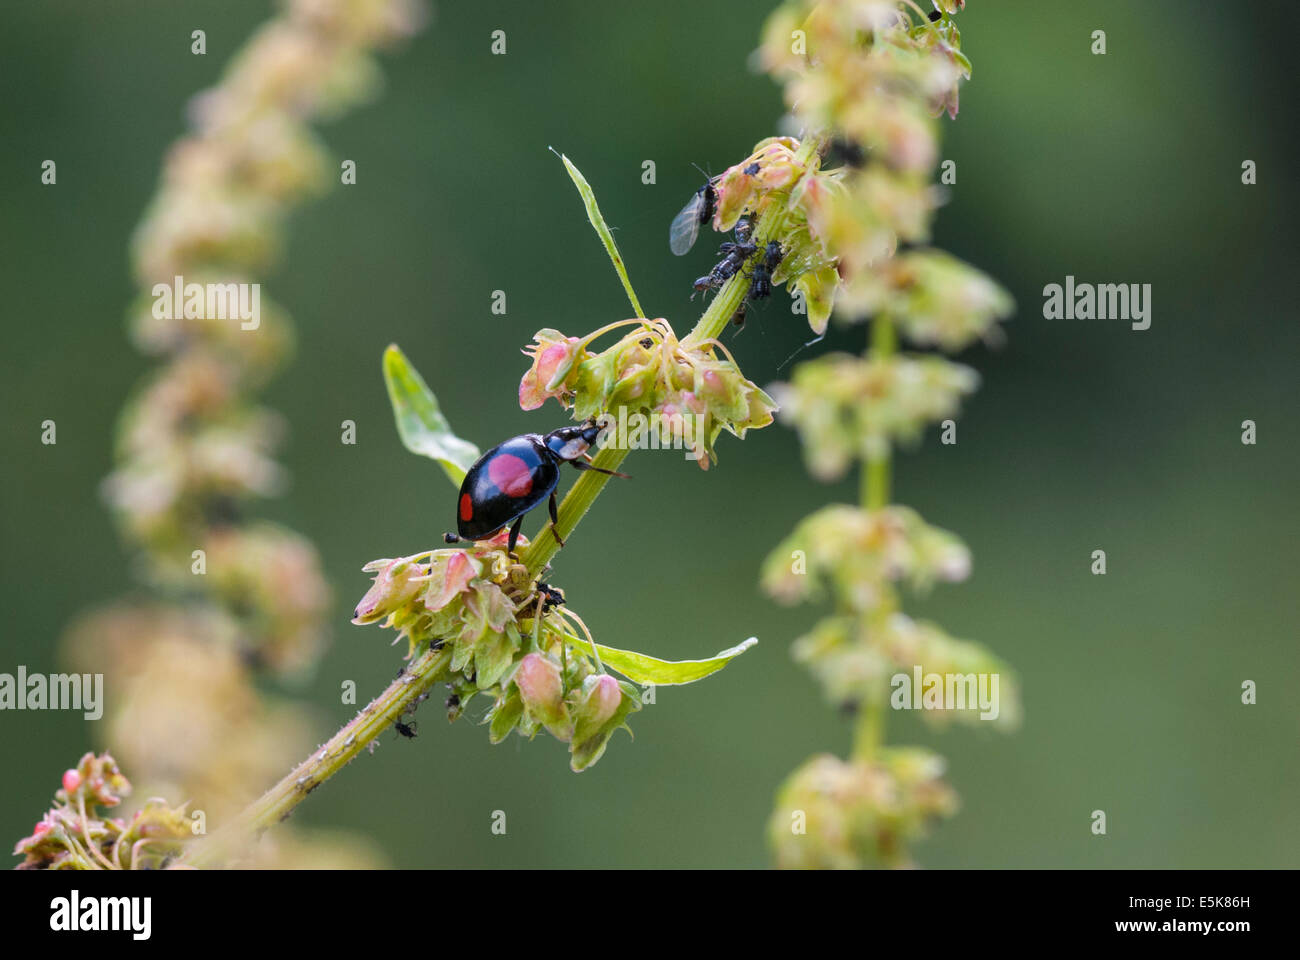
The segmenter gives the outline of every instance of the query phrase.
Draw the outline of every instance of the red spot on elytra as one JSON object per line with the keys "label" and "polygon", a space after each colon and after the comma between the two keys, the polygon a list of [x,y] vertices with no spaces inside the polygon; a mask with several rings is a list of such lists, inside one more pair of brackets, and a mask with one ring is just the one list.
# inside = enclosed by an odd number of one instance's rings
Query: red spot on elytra
{"label": "red spot on elytra", "polygon": [[463,493],[460,499],[459,506],[459,516],[461,520],[467,522],[472,518],[473,512],[473,506],[471,496],[467,493]]}
{"label": "red spot on elytra", "polygon": [[527,496],[532,489],[533,481],[531,470],[528,464],[520,458],[510,454],[499,454],[488,463],[488,474],[493,483],[509,498],[521,498]]}

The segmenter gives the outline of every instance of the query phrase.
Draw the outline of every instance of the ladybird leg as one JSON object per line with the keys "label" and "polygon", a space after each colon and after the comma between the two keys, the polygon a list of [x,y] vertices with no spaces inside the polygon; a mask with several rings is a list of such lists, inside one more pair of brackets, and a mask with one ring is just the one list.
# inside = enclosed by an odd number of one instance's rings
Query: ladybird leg
{"label": "ladybird leg", "polygon": [[579,460],[570,461],[575,468],[580,471],[588,470],[626,479],[631,479],[630,475],[616,471],[606,469],[597,467],[589,463]]}
{"label": "ladybird leg", "polygon": [[551,524],[550,528],[559,546],[564,548],[565,542],[560,536],[558,532],[558,515],[556,494],[553,490],[549,497],[548,506],[549,512],[551,519]]}
{"label": "ladybird leg", "polygon": [[445,543],[450,544],[459,543],[462,539],[458,534],[452,533],[444,533],[443,538]]}
{"label": "ladybird leg", "polygon": [[507,552],[509,556],[515,559],[519,559],[515,552],[515,549],[520,532],[523,520],[523,515],[519,516],[511,527],[509,532]]}

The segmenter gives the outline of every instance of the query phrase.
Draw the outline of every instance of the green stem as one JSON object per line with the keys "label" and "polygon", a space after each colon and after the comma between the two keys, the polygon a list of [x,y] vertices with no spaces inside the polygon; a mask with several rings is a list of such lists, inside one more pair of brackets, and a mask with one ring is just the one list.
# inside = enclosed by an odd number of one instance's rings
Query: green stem
{"label": "green stem", "polygon": [[[883,740],[885,713],[885,697],[873,697],[860,704],[852,751],[853,760],[860,763],[872,763]],[[866,458],[861,470],[861,503],[866,510],[880,510],[888,504],[890,497],[891,471],[891,458],[888,441],[884,441],[880,453]],[[873,321],[869,354],[873,360],[880,361],[892,356],[897,348],[897,335],[892,319],[879,314]]]}
{"label": "green stem", "polygon": [[[559,508],[557,528],[561,538],[567,538],[590,508],[611,477],[593,470],[583,472],[563,500]],[[558,550],[560,546],[547,524],[531,539],[521,558],[531,577],[538,576]],[[629,450],[607,447],[598,451],[593,459],[593,466],[616,471],[628,454]]]}
{"label": "green stem", "polygon": [[855,762],[862,764],[871,764],[876,760],[878,749],[883,742],[885,713],[883,699],[873,699],[860,705],[854,735],[852,758]]}
{"label": "green stem", "polygon": [[878,510],[888,504],[890,493],[890,455],[888,449],[881,455],[867,460],[862,469],[862,505],[868,510]]}
{"label": "green stem", "polygon": [[309,793],[340,770],[397,720],[436,683],[446,678],[451,655],[450,646],[423,653],[378,697],[369,704],[322,746],[230,823],[208,838],[198,841],[181,860],[183,864],[196,867],[225,866],[247,843],[269,827],[286,818]]}
{"label": "green stem", "polygon": [[[869,510],[877,510],[888,504],[890,495],[890,475],[891,456],[888,440],[884,439],[879,453],[867,457],[862,470],[862,484],[861,497],[863,506]],[[872,323],[869,357],[877,362],[886,360],[897,351],[897,333],[892,319],[884,315],[878,315]]]}

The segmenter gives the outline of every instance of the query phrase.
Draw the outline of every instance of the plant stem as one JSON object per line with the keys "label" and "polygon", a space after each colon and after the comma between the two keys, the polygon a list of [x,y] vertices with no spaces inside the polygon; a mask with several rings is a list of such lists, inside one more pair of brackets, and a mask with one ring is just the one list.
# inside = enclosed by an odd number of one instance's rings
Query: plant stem
{"label": "plant stem", "polygon": [[[562,538],[567,538],[590,508],[611,477],[593,470],[583,472],[563,500],[559,508],[557,528]],[[521,558],[531,577],[537,577],[560,547],[548,526],[537,533],[523,553]],[[628,454],[629,450],[607,447],[599,450],[593,459],[593,466],[616,471]]]}
{"label": "plant stem", "polygon": [[867,460],[862,469],[862,505],[868,510],[877,510],[887,505],[889,499],[890,481],[890,454],[887,447],[885,452],[879,456]]}
{"label": "plant stem", "polygon": [[875,761],[878,749],[883,741],[884,721],[884,701],[880,699],[873,699],[867,702],[860,704],[852,749],[852,759],[857,763],[870,764]]}
{"label": "plant stem", "polygon": [[231,822],[209,838],[197,842],[181,860],[187,866],[210,867],[223,865],[247,843],[266,829],[289,816],[292,811],[311,791],[340,770],[398,719],[436,683],[445,678],[451,655],[449,646],[423,653],[378,697],[309,757]]}
{"label": "plant stem", "polygon": [[[853,760],[862,763],[873,763],[883,738],[885,697],[874,697],[860,704],[852,751]],[[879,510],[887,505],[890,497],[891,459],[888,440],[882,442],[881,452],[867,457],[861,469],[861,499],[863,507],[868,510]],[[872,321],[870,356],[873,360],[882,361],[893,355],[897,347],[897,333],[889,316],[879,315]]]}
{"label": "plant stem", "polygon": [[[862,471],[862,505],[869,510],[879,510],[888,503],[890,495],[890,470],[891,458],[888,440],[883,440],[879,454],[867,456]],[[897,335],[892,319],[884,315],[878,315],[872,323],[869,357],[878,362],[886,360],[897,351]]]}

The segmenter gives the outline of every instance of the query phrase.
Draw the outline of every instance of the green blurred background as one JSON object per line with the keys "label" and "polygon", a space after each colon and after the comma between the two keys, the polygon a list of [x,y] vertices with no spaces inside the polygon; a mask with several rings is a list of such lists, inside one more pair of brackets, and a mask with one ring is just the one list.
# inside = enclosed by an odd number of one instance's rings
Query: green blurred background
{"label": "green blurred background", "polygon": [[[934,240],[1004,282],[1020,305],[1003,347],[966,352],[985,380],[960,420],[958,446],[939,446],[936,432],[896,462],[895,498],[964,537],[976,557],[973,578],[909,603],[959,636],[982,640],[1019,670],[1026,720],[1017,734],[931,730],[911,715],[890,715],[888,740],[931,745],[945,755],[964,809],[915,849],[923,866],[1300,866],[1297,610],[1296,280],[1294,65],[1284,46],[1300,25],[1290,4],[972,3],[959,21],[976,71],[943,147],[959,174]],[[346,678],[367,698],[391,680],[399,656],[381,630],[347,623],[368,582],[363,563],[432,546],[452,522],[453,492],[436,466],[400,448],[379,374],[381,349],[396,340],[428,378],[457,429],[481,445],[564,422],[556,405],[526,415],[515,402],[524,344],[545,325],[578,334],[629,314],[622,291],[549,144],[573,157],[595,187],[647,309],[687,330],[698,312],[688,284],[709,265],[707,239],[683,260],[667,254],[667,223],[700,182],[691,161],[719,172],[771,131],[783,108],[776,85],[746,68],[767,4],[665,0],[649,4],[446,4],[404,52],[385,58],[386,94],[322,131],[335,156],[357,160],[358,181],[299,211],[285,258],[263,289],[291,311],[299,331],[298,356],[265,397],[293,426],[282,458],[295,477],[291,493],[261,509],[314,539],[336,594],[334,644],[301,697],[317,706],[322,739],[353,712],[336,701]],[[431,703],[414,742],[389,736],[301,806],[295,823],[351,828],[376,840],[396,866],[764,866],[764,826],[778,782],[814,751],[846,752],[850,731],[787,652],[818,612],[776,607],[755,589],[759,561],[803,514],[854,491],[809,480],[793,433],[776,427],[720,443],[721,465],[706,474],[676,454],[636,454],[633,483],[613,483],[556,563],[555,579],[603,642],[672,658],[703,656],[756,634],[761,644],[708,682],[660,692],[591,772],[570,774],[564,746],[546,737],[491,746],[473,718],[445,727]],[[118,408],[151,363],[128,346],[122,317],[132,293],[126,242],[154,190],[162,153],[182,131],[186,98],[207,85],[272,7],[252,0],[137,0],[129,5],[49,0],[0,10],[0,178],[4,215],[3,477],[0,481],[0,670],[58,671],[57,640],[72,617],[136,589],[99,493]],[[27,834],[66,768],[103,733],[76,713],[0,714],[0,840]],[[1153,283],[1154,319],[1145,333],[1121,321],[1044,321],[1041,288],[1069,274],[1082,281]],[[765,384],[808,334],[778,294],[730,344],[750,378]],[[806,353],[861,345],[861,328],[840,330]],[[58,187],[39,185],[40,161],[58,160]],[[489,56],[489,33],[507,30],[508,56]],[[42,419],[58,420],[58,446],[38,443]],[[1106,549],[1109,575],[1089,575],[1089,554]],[[359,444],[338,443],[340,420],[357,421]],[[1091,836],[1089,813],[1107,811],[1109,836]],[[208,55],[190,55],[189,32],[207,30]],[[1259,705],[1240,705],[1242,680],[1259,683]],[[1240,184],[1242,160],[1258,162],[1258,186]],[[508,315],[489,313],[492,290],[507,290]],[[1092,30],[1107,30],[1108,54],[1089,54]],[[1245,418],[1259,423],[1257,446],[1238,442]],[[508,835],[490,833],[492,810],[508,812]],[[645,159],[657,162],[657,185],[639,182]]]}

